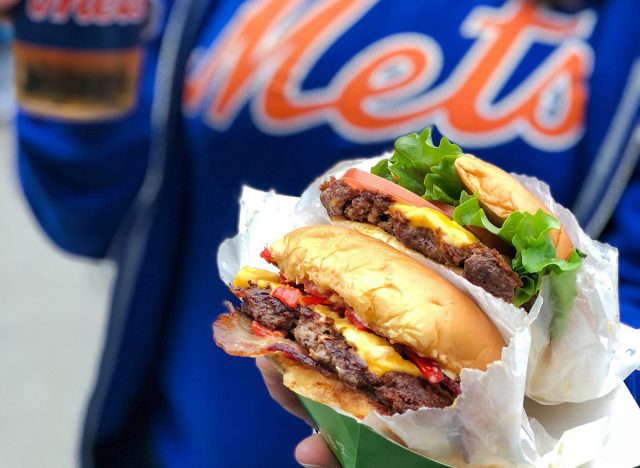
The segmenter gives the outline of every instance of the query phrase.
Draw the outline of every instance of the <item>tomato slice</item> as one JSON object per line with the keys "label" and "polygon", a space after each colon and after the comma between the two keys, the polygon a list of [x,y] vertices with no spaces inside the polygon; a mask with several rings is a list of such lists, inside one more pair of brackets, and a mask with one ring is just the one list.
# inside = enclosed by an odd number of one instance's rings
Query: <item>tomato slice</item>
{"label": "tomato slice", "polygon": [[287,334],[287,332],[283,330],[274,330],[267,327],[254,320],[251,326],[251,331],[254,335],[262,337],[266,337],[271,336],[284,338]]}
{"label": "tomato slice", "polygon": [[324,305],[328,304],[328,302],[326,298],[314,296],[303,296],[301,299],[302,303],[307,306],[314,305]]}
{"label": "tomato slice", "polygon": [[264,259],[266,261],[271,264],[273,263],[273,260],[271,252],[269,248],[267,247],[266,246],[260,254],[260,257]]}
{"label": "tomato slice", "polygon": [[[391,196],[395,201],[409,204],[414,206],[430,208],[446,215],[449,219],[453,219],[453,207],[447,204],[439,202],[430,202],[401,186],[383,178],[378,176],[356,168],[352,168],[347,171],[343,177],[344,182],[353,188],[360,189],[365,189]],[[513,258],[513,249],[505,242],[500,238],[484,228],[471,226],[462,226],[477,236],[484,244],[497,250],[508,257]]]}
{"label": "tomato slice", "polygon": [[427,381],[434,385],[439,383],[445,378],[438,362],[430,358],[424,358],[409,350],[406,350],[406,353],[410,359],[418,368]]}
{"label": "tomato slice", "polygon": [[365,326],[355,315],[353,309],[347,308],[344,313],[345,317],[348,319],[351,324],[355,326],[355,328],[361,331],[372,332],[372,330]]}
{"label": "tomato slice", "polygon": [[391,196],[396,202],[402,202],[419,207],[426,207],[440,212],[446,214],[442,208],[437,205],[426,200],[407,189],[386,179],[362,170],[353,168],[346,171],[342,179],[346,183],[353,188],[360,189],[365,189]]}
{"label": "tomato slice", "polygon": [[290,286],[284,285],[277,287],[270,292],[272,296],[278,299],[286,305],[293,308],[297,306],[299,300],[302,294],[299,290]]}

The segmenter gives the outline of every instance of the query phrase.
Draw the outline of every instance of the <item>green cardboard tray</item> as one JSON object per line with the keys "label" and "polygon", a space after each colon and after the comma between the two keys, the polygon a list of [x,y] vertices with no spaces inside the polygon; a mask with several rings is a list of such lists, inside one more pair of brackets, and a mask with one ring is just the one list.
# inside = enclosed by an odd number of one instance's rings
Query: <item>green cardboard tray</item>
{"label": "green cardboard tray", "polygon": [[340,414],[327,406],[299,396],[300,399],[319,429],[321,434],[329,445],[338,460],[344,468],[387,468],[391,467],[414,468],[434,468],[451,467],[422,456],[378,434],[366,426],[357,422],[354,418]]}

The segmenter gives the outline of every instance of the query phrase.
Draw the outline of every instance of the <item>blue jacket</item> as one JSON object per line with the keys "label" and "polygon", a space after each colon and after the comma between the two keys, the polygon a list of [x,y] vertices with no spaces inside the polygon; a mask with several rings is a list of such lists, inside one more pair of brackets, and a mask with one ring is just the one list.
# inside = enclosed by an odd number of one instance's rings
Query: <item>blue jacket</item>
{"label": "blue jacket", "polygon": [[[620,248],[620,296],[623,321],[640,328],[640,222],[640,174],[637,163],[640,151],[640,30],[633,24],[639,10],[634,0],[593,1],[589,10],[539,15],[520,0],[464,1],[445,8],[443,2],[413,5],[411,16],[388,1],[317,2],[309,5],[289,0],[266,0],[261,2],[174,0],[162,38],[149,43],[138,106],[133,114],[112,123],[61,124],[21,114],[18,119],[20,176],[28,200],[47,234],[63,249],[84,256],[115,259],[119,269],[100,374],[87,415],[83,445],[84,464],[182,461],[184,466],[282,466],[293,461],[288,451],[306,430],[271,404],[251,366],[212,350],[209,364],[222,377],[203,380],[185,370],[184,363],[203,354],[186,332],[203,326],[184,311],[215,309],[225,295],[212,266],[216,243],[234,232],[237,215],[235,202],[242,182],[296,195],[321,171],[340,158],[378,153],[390,147],[393,136],[434,123],[464,148],[513,171],[535,175],[549,182],[557,200],[574,209],[586,231]],[[275,48],[261,51],[266,68],[257,73],[249,38],[281,20],[294,31]],[[181,444],[203,455],[189,460],[170,441],[183,436],[197,441]],[[247,439],[261,435],[265,450],[245,450]],[[197,414],[212,410],[203,419],[220,418],[210,429]],[[235,390],[218,389],[228,374]],[[192,288],[206,276],[211,288]],[[266,425],[277,421],[279,431],[265,430]],[[264,407],[264,417],[257,414],[252,405]],[[157,447],[171,447],[157,456]],[[500,87],[487,94],[499,78]],[[234,45],[244,53],[233,56]],[[174,362],[176,351],[186,355]],[[215,446],[217,438],[228,446]]]}

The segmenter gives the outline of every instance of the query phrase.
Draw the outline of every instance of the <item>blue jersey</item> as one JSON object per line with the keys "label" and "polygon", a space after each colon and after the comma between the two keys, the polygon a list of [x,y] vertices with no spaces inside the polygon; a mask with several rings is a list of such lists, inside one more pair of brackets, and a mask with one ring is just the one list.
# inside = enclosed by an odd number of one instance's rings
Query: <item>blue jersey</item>
{"label": "blue jersey", "polygon": [[[640,175],[636,164],[640,151],[640,29],[635,24],[640,8],[635,0],[592,1],[578,10],[549,10],[521,0],[408,1],[376,0],[306,1],[301,0],[219,1],[211,4],[189,47],[182,90],[181,114],[172,130],[175,143],[141,261],[127,315],[113,317],[89,426],[88,450],[100,462],[144,459],[165,466],[293,466],[293,445],[308,433],[308,429],[271,402],[251,361],[227,356],[211,342],[211,325],[228,293],[218,278],[215,263],[216,245],[235,233],[241,184],[297,195],[320,173],[340,159],[377,154],[392,147],[394,137],[433,125],[461,147],[510,171],[533,175],[548,182],[557,201],[574,209],[587,230],[620,248],[620,293],[622,321],[640,328],[640,222]],[[59,124],[23,115],[19,117],[20,173],[28,200],[49,236],[67,251],[94,257],[113,256],[121,266],[120,276],[127,274],[127,259],[112,245],[135,198],[148,166],[151,103],[159,42],[149,44],[139,104],[135,113],[118,121],[100,124]]]}

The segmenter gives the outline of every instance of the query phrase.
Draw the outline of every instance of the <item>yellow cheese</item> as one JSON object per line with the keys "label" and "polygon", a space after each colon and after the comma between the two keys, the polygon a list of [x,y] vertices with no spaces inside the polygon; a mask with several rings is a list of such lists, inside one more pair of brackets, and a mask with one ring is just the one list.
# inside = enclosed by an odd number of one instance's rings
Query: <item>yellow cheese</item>
{"label": "yellow cheese", "polygon": [[439,234],[446,243],[458,247],[465,247],[475,244],[479,242],[478,238],[460,225],[443,214],[437,211],[424,207],[419,207],[402,204],[393,204],[390,208],[390,212],[399,212],[409,221],[412,226],[425,228],[441,233]]}
{"label": "yellow cheese", "polygon": [[264,289],[276,287],[281,282],[278,274],[267,270],[255,268],[248,266],[244,266],[237,274],[232,283],[233,286],[241,288],[249,288],[249,280],[260,288]]}
{"label": "yellow cheese", "polygon": [[[356,351],[361,358],[367,363],[370,371],[379,376],[391,371],[407,373],[421,378],[420,370],[412,363],[401,356],[387,340],[372,333],[359,330],[352,325],[348,319],[341,317],[327,307],[320,305],[314,305],[313,309],[321,315],[333,319],[335,328]],[[246,266],[237,273],[232,283],[235,287],[248,288],[250,282],[263,289],[277,287],[280,283],[279,275],[270,271]]]}
{"label": "yellow cheese", "polygon": [[401,356],[387,340],[372,333],[359,330],[352,325],[347,319],[340,316],[326,307],[322,306],[314,306],[314,310],[322,315],[333,319],[335,328],[356,351],[361,358],[367,363],[370,371],[379,376],[381,376],[388,372],[403,372],[418,377],[422,376],[418,368],[412,363]]}

